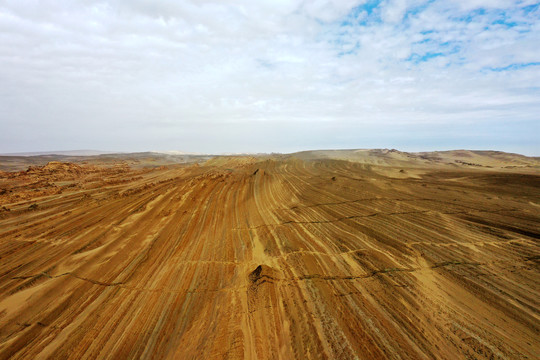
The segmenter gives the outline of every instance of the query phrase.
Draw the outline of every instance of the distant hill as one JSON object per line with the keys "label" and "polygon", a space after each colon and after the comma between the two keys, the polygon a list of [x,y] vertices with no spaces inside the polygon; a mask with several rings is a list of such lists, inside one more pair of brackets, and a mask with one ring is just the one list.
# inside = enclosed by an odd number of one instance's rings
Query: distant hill
{"label": "distant hill", "polygon": [[528,157],[523,155],[498,151],[455,150],[447,151],[421,152],[405,152],[394,149],[350,149],[348,150],[322,150],[304,151],[291,154],[289,156],[305,160],[329,159],[344,160],[372,165],[389,166],[416,166],[421,167],[439,165],[457,167],[510,168],[533,168],[540,167],[540,157]]}
{"label": "distant hill", "polygon": [[54,151],[32,152],[5,153],[0,154],[0,156],[32,156],[53,155],[77,156],[95,156],[105,154],[120,153],[118,152],[107,151],[93,150],[71,150],[69,151]]}
{"label": "distant hill", "polygon": [[447,168],[520,169],[540,169],[540,157],[528,157],[523,155],[496,151],[458,150],[425,152],[405,152],[394,149],[346,149],[344,150],[316,150],[304,151],[288,154],[250,154],[218,155],[186,153],[177,151],[159,152],[148,152],[116,153],[92,150],[81,150],[38,153],[24,153],[0,155],[0,171],[18,171],[25,170],[30,166],[42,166],[51,161],[71,162],[79,164],[102,165],[113,165],[119,163],[139,168],[186,163],[202,162],[215,158],[214,163],[223,163],[233,158],[234,163],[241,158],[265,157],[275,159],[294,158],[307,161],[328,159],[349,161],[374,166],[392,167],[423,168],[443,167]]}
{"label": "distant hill", "polygon": [[[96,155],[76,155],[64,153],[64,154],[17,155],[0,155],[0,171],[20,171],[25,170],[31,166],[42,166],[52,161],[68,162],[78,164],[82,164],[106,166],[112,166],[119,163],[136,168],[155,167],[172,164],[202,162],[214,157],[207,155],[174,155],[152,152],[126,153],[103,153]],[[78,154],[78,151],[73,152]]]}

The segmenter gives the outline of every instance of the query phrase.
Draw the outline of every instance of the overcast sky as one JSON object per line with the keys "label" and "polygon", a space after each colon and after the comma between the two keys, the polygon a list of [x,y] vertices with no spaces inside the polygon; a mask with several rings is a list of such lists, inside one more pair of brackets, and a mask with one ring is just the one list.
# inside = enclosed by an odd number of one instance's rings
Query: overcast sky
{"label": "overcast sky", "polygon": [[193,152],[288,152],[307,149],[340,148],[396,148],[407,151],[466,148],[502,150],[540,156],[540,2],[525,0],[332,0],[153,1],[135,0],[102,1],[0,0],[0,152],[15,152],[84,149],[131,151],[178,150]]}

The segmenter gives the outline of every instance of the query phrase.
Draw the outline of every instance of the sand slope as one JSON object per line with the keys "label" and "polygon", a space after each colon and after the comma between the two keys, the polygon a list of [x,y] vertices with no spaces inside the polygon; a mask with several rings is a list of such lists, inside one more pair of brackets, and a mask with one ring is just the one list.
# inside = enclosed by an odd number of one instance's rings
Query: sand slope
{"label": "sand slope", "polygon": [[0,316],[0,359],[90,358],[349,359],[492,359],[534,359],[540,353],[539,274],[540,175],[467,166],[428,168],[408,176],[409,168],[378,167],[373,164],[296,156],[269,158],[222,158],[203,164],[133,170],[126,167],[106,168],[54,164],[25,173],[0,173]]}

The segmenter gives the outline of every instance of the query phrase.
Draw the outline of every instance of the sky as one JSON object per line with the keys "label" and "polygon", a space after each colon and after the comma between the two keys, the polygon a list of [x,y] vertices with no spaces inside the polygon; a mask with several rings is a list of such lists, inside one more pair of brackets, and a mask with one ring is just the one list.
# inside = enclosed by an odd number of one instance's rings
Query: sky
{"label": "sky", "polygon": [[175,150],[202,153],[259,152],[290,152],[309,149],[394,148],[406,151],[422,151],[456,149],[490,149],[540,156],[540,1],[521,0],[256,0],[219,1],[205,0],[126,0],[108,1],[0,0],[0,153],[84,149],[115,151]]}

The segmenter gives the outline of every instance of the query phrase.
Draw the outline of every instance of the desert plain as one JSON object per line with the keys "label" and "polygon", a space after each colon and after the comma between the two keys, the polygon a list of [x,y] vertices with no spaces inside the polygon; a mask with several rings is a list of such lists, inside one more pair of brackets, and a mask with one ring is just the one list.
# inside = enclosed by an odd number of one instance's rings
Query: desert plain
{"label": "desert plain", "polygon": [[499,152],[465,150],[427,153],[408,153],[395,150],[338,150],[250,156],[169,156],[152,153],[78,157],[69,156],[0,157],[0,359],[170,358],[175,359],[538,359],[540,352],[540,159]]}

